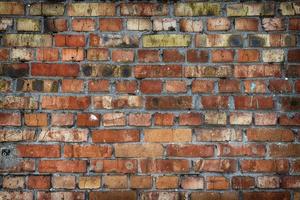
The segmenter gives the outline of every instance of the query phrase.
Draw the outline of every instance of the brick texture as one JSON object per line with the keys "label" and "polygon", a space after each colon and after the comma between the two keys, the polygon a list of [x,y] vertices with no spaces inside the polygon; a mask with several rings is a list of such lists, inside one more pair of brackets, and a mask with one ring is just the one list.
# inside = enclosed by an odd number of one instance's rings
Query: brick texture
{"label": "brick texture", "polygon": [[171,1],[102,1],[56,0],[50,1],[0,0],[0,195],[0,199],[49,200],[63,199],[68,200],[98,199],[105,200],[258,200],[300,200],[300,4],[298,0],[284,1],[233,1],[195,1],[191,0]]}

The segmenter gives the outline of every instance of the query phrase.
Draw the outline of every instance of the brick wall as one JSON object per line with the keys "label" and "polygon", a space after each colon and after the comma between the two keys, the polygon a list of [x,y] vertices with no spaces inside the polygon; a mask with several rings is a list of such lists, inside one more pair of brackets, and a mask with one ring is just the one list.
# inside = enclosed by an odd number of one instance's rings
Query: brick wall
{"label": "brick wall", "polygon": [[0,28],[1,32],[0,65],[0,127],[0,166],[1,180],[0,199],[77,200],[81,199],[122,200],[177,200],[181,199],[200,200],[300,200],[300,145],[299,141],[300,109],[300,36],[300,3],[279,1],[254,2],[180,3],[90,3],[70,0],[39,3],[31,3],[20,1],[0,2]]}

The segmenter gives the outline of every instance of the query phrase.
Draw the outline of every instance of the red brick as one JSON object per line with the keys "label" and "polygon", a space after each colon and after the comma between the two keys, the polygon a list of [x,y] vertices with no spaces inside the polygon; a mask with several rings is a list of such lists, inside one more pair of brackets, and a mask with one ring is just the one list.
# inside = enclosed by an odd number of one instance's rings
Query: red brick
{"label": "red brick", "polygon": [[219,80],[218,87],[219,85],[219,92],[225,93],[238,92],[240,91],[240,81],[238,80],[232,80],[226,79],[224,80]]}
{"label": "red brick", "polygon": [[36,158],[51,157],[55,158],[56,157],[60,157],[60,146],[58,145],[37,145],[31,144],[33,145],[17,145],[17,147],[16,147],[19,153],[19,157]]}
{"label": "red brick", "polygon": [[245,80],[244,83],[245,92],[248,93],[266,93],[267,91],[267,82],[266,84],[265,80]]}
{"label": "red brick", "polygon": [[188,172],[190,167],[190,164],[188,160],[182,160],[178,159],[174,160],[172,159],[166,160],[158,159],[160,160],[147,159],[145,160],[141,160],[140,162],[141,172],[144,173],[171,173]]}
{"label": "red brick", "polygon": [[211,57],[213,63],[214,62],[233,62],[234,58],[234,51],[232,50],[212,50],[211,54],[212,58]]}
{"label": "red brick", "polygon": [[132,157],[151,157],[153,158],[158,157],[162,157],[164,149],[163,148],[161,144],[146,143],[144,144],[135,144],[126,143],[122,144],[116,144],[114,145],[115,153],[115,157],[121,157],[125,158]]}
{"label": "red brick", "polygon": [[62,49],[62,61],[74,61],[72,62],[80,61],[84,60],[84,51],[83,49],[75,48],[77,49],[73,48],[72,49],[70,48],[66,48]]}
{"label": "red brick", "polygon": [[214,81],[212,80],[193,80],[192,85],[192,92],[195,93],[212,93],[214,90]]}
{"label": "red brick", "polygon": [[163,52],[163,61],[166,62],[184,62],[185,56],[185,55],[178,50],[174,49],[165,49]]}
{"label": "red brick", "polygon": [[275,113],[260,113],[256,112],[254,115],[255,125],[275,125],[277,122],[277,114]]}
{"label": "red brick", "polygon": [[179,128],[175,129],[145,129],[144,132],[144,141],[147,142],[190,142],[192,139],[192,131],[191,129],[183,128]]}
{"label": "red brick", "polygon": [[167,80],[165,84],[166,91],[172,93],[177,93],[186,92],[187,90],[187,85],[185,81],[175,81]]}
{"label": "red brick", "polygon": [[250,18],[237,18],[235,21],[235,29],[239,31],[258,31],[258,23],[259,25],[258,19]]}
{"label": "red brick", "polygon": [[28,179],[27,185],[29,189],[50,189],[51,185],[51,177],[49,176],[29,176]]}
{"label": "red brick", "polygon": [[75,31],[94,31],[95,29],[95,25],[96,25],[94,20],[93,19],[89,19],[82,18],[78,19],[73,19],[72,22],[72,30]]}
{"label": "red brick", "polygon": [[105,192],[95,191],[91,191],[89,194],[89,196],[90,200],[99,200],[97,199],[106,200],[110,200],[114,199],[123,200],[133,200],[137,198],[137,196],[136,191],[109,191]]}
{"label": "red brick", "polygon": [[298,18],[290,18],[289,21],[289,30],[297,31],[300,30],[300,19]]}
{"label": "red brick", "polygon": [[190,176],[192,177],[183,177],[181,181],[181,187],[184,189],[203,189],[204,187],[204,178],[202,177]]}
{"label": "red brick", "polygon": [[235,105],[235,109],[245,109],[243,110],[252,109],[260,109],[264,110],[266,109],[270,109],[274,108],[274,103],[272,97],[262,96],[250,96],[252,97],[246,96],[235,96],[234,99]]}
{"label": "red brick", "polygon": [[285,114],[281,114],[279,118],[279,124],[282,125],[300,125],[300,114],[296,113],[296,114],[289,115]]}
{"label": "red brick", "polygon": [[237,60],[239,61],[237,62],[255,62],[259,61],[260,54],[258,50],[252,49],[239,49],[237,52],[238,56]]}
{"label": "red brick", "polygon": [[233,177],[232,178],[232,188],[235,189],[251,189],[255,188],[255,179],[254,177],[246,176],[235,176]]}
{"label": "red brick", "polygon": [[291,92],[292,90],[292,85],[288,82],[290,81],[284,80],[270,80],[269,85],[270,83],[269,88],[271,92],[275,92],[278,93],[278,92],[282,93]]}
{"label": "red brick", "polygon": [[57,61],[59,56],[59,54],[58,49],[52,48],[43,48],[41,49],[37,49],[37,60],[42,61]]}
{"label": "red brick", "polygon": [[198,172],[220,172],[224,173],[235,172],[237,167],[237,163],[235,160],[219,159],[211,159],[207,160],[203,159],[204,160],[199,160],[195,162],[194,163],[194,170]]}
{"label": "red brick", "polygon": [[260,188],[279,188],[280,184],[280,178],[276,176],[261,176],[257,177],[257,187]]}
{"label": "red brick", "polygon": [[84,200],[85,196],[84,192],[77,192],[71,191],[73,192],[64,191],[66,192],[37,192],[37,200],[47,200],[58,199],[62,199],[66,198],[69,199]]}
{"label": "red brick", "polygon": [[21,117],[20,113],[0,113],[0,126],[21,126]]}
{"label": "red brick", "polygon": [[52,117],[52,125],[55,126],[72,126],[74,122],[74,115],[70,113],[53,113],[51,119]]}
{"label": "red brick", "polygon": [[179,116],[179,125],[188,126],[192,126],[201,125],[203,122],[203,118],[201,114],[199,113],[181,113]]}
{"label": "red brick", "polygon": [[172,126],[174,123],[174,114],[170,113],[155,113],[154,116],[154,124],[157,126]]}
{"label": "red brick", "polygon": [[162,89],[162,81],[158,80],[142,80],[140,84],[140,89],[142,93],[149,94],[156,94],[161,93]]}
{"label": "red brick", "polygon": [[214,154],[214,146],[212,145],[168,145],[166,150],[169,157],[212,157]]}
{"label": "red brick", "polygon": [[78,93],[83,91],[84,87],[84,82],[83,80],[71,79],[64,79],[62,80],[62,84],[61,88],[62,92]]}
{"label": "red brick", "polygon": [[156,188],[159,189],[173,189],[178,188],[179,180],[180,179],[176,176],[160,176],[156,178]]}
{"label": "red brick", "polygon": [[137,89],[137,83],[138,82],[129,80],[126,80],[122,81],[117,81],[116,84],[116,91],[119,93],[125,93],[132,94],[136,93]]}
{"label": "red brick", "polygon": [[49,125],[48,124],[48,118],[47,113],[29,113],[24,115],[25,125],[30,126],[37,126],[41,127]]}
{"label": "red brick", "polygon": [[236,65],[234,68],[234,76],[236,77],[243,78],[247,78],[266,77],[280,77],[281,75],[281,70],[279,65],[275,64],[257,64],[255,65]]}
{"label": "red brick", "polygon": [[286,200],[290,199],[290,193],[288,192],[243,192],[242,194],[242,198],[245,200],[261,199],[262,200]]}
{"label": "red brick", "polygon": [[100,125],[100,116],[99,114],[87,113],[79,113],[77,116],[77,126],[80,127],[96,127]]}
{"label": "red brick", "polygon": [[53,188],[66,189],[74,189],[75,187],[76,182],[75,178],[77,177],[68,175],[66,176],[52,176],[52,186]]}
{"label": "red brick", "polygon": [[203,29],[203,24],[201,19],[194,19],[196,20],[190,19],[184,19],[184,18],[179,21],[180,31],[183,32],[201,32]]}
{"label": "red brick", "polygon": [[112,143],[119,142],[117,143],[124,142],[138,142],[140,137],[139,136],[139,131],[134,129],[127,129],[129,130],[123,129],[106,129],[104,130],[96,130],[92,131],[92,140],[95,144],[97,142],[108,143]]}
{"label": "red brick", "polygon": [[281,99],[281,109],[284,111],[299,111],[300,109],[300,97],[296,97],[297,96],[293,97],[283,97],[279,98]]}
{"label": "red brick", "polygon": [[0,61],[7,61],[9,58],[9,49],[0,49]]}
{"label": "red brick", "polygon": [[85,36],[83,35],[63,35],[57,34],[59,35],[55,35],[55,45],[58,47],[65,47],[63,46],[70,47],[84,47],[85,45]]}
{"label": "red brick", "polygon": [[111,157],[112,153],[112,148],[109,146],[88,145],[87,145],[65,145],[64,148],[64,157],[70,158],[86,158],[84,157],[91,158],[107,158]]}
{"label": "red brick", "polygon": [[228,189],[230,184],[228,179],[226,177],[218,176],[208,176],[210,177],[206,177],[206,186],[208,190],[223,190]]}
{"label": "red brick", "polygon": [[90,98],[88,97],[84,97],[66,96],[43,96],[42,99],[42,108],[45,109],[56,110],[58,109],[65,110],[69,109],[74,110],[86,109],[90,104]]}
{"label": "red brick", "polygon": [[132,50],[112,50],[112,61],[117,62],[133,62],[134,60],[134,51]]}
{"label": "red brick", "polygon": [[62,142],[80,142],[87,141],[88,130],[86,129],[75,129],[59,128],[45,129],[47,128],[43,129],[42,130],[38,137],[38,141],[43,141]]}
{"label": "red brick", "polygon": [[99,19],[99,21],[100,31],[109,32],[116,32],[121,31],[123,27],[122,23],[122,19],[114,18],[104,18],[106,19],[102,18],[104,19]]}
{"label": "red brick", "polygon": [[300,61],[300,49],[292,49],[288,51],[288,61],[291,62],[295,62],[299,63]]}
{"label": "red brick", "polygon": [[247,144],[237,145],[223,144],[218,146],[219,148],[219,155],[222,157],[232,157],[241,156],[246,157],[244,156],[251,157],[261,157],[265,155],[266,154],[266,150],[265,145]]}
{"label": "red brick", "polygon": [[88,87],[90,92],[109,92],[109,80],[90,80],[88,83]]}
{"label": "red brick", "polygon": [[143,113],[130,113],[128,119],[128,124],[131,126],[150,126],[151,124],[151,114]]}
{"label": "red brick", "polygon": [[300,145],[298,144],[285,144],[287,145],[281,144],[273,144],[269,146],[270,150],[270,156],[273,157],[298,157],[298,156],[300,152]]}
{"label": "red brick", "polygon": [[139,49],[138,52],[138,58],[139,62],[143,62],[147,63],[152,62],[159,62],[160,60],[160,55],[158,50],[151,50]]}
{"label": "red brick", "polygon": [[202,192],[192,192],[191,195],[191,200],[208,199],[209,199],[216,200],[214,199],[223,200],[238,200],[239,198],[239,196],[237,192],[204,192],[200,191]]}
{"label": "red brick", "polygon": [[275,173],[285,173],[289,171],[289,164],[287,160],[242,160],[240,163],[240,165],[242,172],[262,173],[272,172]]}
{"label": "red brick", "polygon": [[32,65],[31,72],[32,76],[57,76],[70,77],[74,77],[78,76],[79,72],[79,65],[77,64],[59,64],[41,63],[33,63]]}
{"label": "red brick", "polygon": [[130,178],[130,182],[131,188],[137,189],[142,188],[152,188],[152,177],[150,176],[145,176],[139,175],[141,176],[131,176]]}
{"label": "red brick", "polygon": [[277,129],[271,128],[248,128],[247,131],[247,137],[249,142],[254,141],[263,142],[261,141],[268,142],[292,142],[294,139],[294,134],[291,130],[287,129],[283,129],[275,128]]}
{"label": "red brick", "polygon": [[208,62],[208,51],[202,50],[198,50],[190,49],[188,50],[187,51],[187,61],[192,63],[207,62]]}
{"label": "red brick", "polygon": [[228,96],[202,96],[201,99],[201,103],[203,107],[203,108],[208,109],[224,109],[228,108],[229,100]]}
{"label": "red brick", "polygon": [[66,173],[82,173],[86,172],[87,164],[86,166],[86,161],[82,160],[40,160],[38,164],[38,171],[41,173],[57,173],[61,172]]}

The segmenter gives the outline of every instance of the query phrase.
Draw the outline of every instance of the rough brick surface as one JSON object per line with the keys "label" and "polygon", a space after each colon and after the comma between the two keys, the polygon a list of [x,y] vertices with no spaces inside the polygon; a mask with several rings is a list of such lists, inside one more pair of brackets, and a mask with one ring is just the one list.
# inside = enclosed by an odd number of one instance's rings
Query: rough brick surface
{"label": "rough brick surface", "polygon": [[185,0],[177,1],[99,1],[59,0],[45,1],[5,0],[0,3],[0,199],[49,200],[97,200],[265,200],[300,200],[300,4],[298,0],[284,1],[236,1],[232,0],[220,1]]}

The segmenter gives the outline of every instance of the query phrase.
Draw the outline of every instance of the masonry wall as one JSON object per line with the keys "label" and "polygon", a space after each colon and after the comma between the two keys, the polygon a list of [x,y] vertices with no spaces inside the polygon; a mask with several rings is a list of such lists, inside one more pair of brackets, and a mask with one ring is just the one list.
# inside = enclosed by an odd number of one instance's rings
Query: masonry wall
{"label": "masonry wall", "polygon": [[247,2],[230,1],[210,3],[196,2],[135,3],[122,1],[103,3],[79,1],[49,1],[42,3],[31,3],[27,1],[0,1],[1,46],[0,51],[0,166],[1,180],[0,199],[77,200],[85,199],[118,200],[177,200],[181,199],[200,200],[300,200],[300,145],[299,141],[300,109],[300,36],[300,3],[283,1]]}

